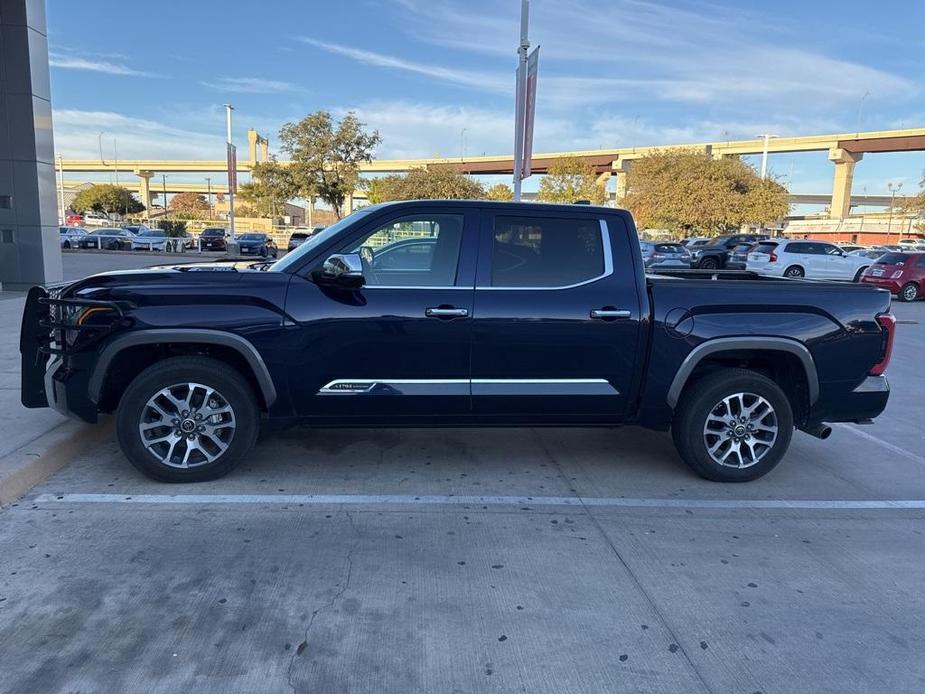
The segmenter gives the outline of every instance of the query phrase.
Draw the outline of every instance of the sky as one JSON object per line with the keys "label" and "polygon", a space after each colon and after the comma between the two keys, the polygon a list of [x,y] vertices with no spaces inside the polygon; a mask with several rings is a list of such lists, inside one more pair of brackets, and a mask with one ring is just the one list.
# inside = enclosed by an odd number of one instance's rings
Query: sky
{"label": "sky", "polygon": [[[192,2],[130,3],[123,0],[49,0],[47,13],[56,151],[66,158],[99,158],[101,140],[104,158],[223,159],[225,127],[223,103],[235,106],[234,138],[240,150],[246,150],[246,130],[251,127],[269,138],[273,152],[281,125],[323,108],[339,116],[351,110],[383,137],[376,158],[451,157],[510,153],[513,139],[513,85],[519,29],[520,0],[260,0],[196,0]],[[541,45],[534,152],[608,148],[747,138],[764,132],[782,136],[925,127],[922,36],[925,2],[882,3],[854,0],[700,2],[629,0],[532,0],[530,44]],[[925,153],[867,155],[856,167],[854,192],[887,193],[887,183],[903,183],[903,192],[917,190],[925,168]],[[832,167],[824,153],[772,155],[770,171],[794,192],[827,193],[832,189]],[[524,188],[536,188],[536,176]]]}

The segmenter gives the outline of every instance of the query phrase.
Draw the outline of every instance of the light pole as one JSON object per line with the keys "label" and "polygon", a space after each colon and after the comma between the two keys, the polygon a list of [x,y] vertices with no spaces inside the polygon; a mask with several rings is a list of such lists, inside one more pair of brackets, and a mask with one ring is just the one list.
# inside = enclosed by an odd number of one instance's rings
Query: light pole
{"label": "light pole", "polygon": [[163,217],[166,221],[167,215],[167,198],[166,175],[162,173],[162,192],[164,200],[163,207],[164,212]]}
{"label": "light pole", "polygon": [[467,128],[463,127],[460,132],[460,159],[463,160],[465,159],[465,135]]}
{"label": "light pole", "polygon": [[234,199],[234,184],[236,177],[236,158],[233,157],[232,128],[232,115],[233,107],[229,104],[225,104],[226,114],[226,137],[228,156],[228,173],[229,213],[228,217],[230,238],[233,243],[235,240]]}
{"label": "light pole", "polygon": [[59,188],[59,210],[60,208],[59,225],[64,226],[66,219],[66,213],[64,203],[64,190],[63,167],[63,158],[61,154],[57,154],[58,166]]}
{"label": "light pole", "polygon": [[206,177],[208,194],[209,219],[212,220],[213,217],[212,204],[211,177]]}
{"label": "light pole", "polygon": [[524,127],[524,95],[526,87],[527,55],[529,47],[528,32],[529,0],[522,0],[521,9],[520,43],[518,49],[518,66],[516,83],[515,134],[513,185],[513,200],[518,203],[521,199],[522,175],[523,171]]}
{"label": "light pole", "polygon": [[891,228],[894,204],[896,194],[902,189],[902,182],[895,184],[892,182],[888,182],[887,187],[891,194],[891,198],[888,221],[887,239],[889,242],[890,238]]}
{"label": "light pole", "polygon": [[860,100],[858,109],[857,120],[856,134],[859,134],[861,130],[862,110],[864,105],[865,99],[870,95],[870,91],[866,91],[863,95]]}
{"label": "light pole", "polygon": [[762,180],[767,179],[767,165],[768,161],[769,139],[775,136],[768,134],[762,134],[757,137],[763,138],[763,150],[761,164],[761,170],[760,175]]}

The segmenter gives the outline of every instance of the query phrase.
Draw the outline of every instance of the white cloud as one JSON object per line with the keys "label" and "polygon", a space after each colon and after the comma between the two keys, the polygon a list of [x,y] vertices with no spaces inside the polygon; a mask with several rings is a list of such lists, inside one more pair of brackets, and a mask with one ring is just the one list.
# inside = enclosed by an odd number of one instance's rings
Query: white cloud
{"label": "white cloud", "polygon": [[303,37],[300,41],[331,53],[343,56],[364,64],[419,74],[435,78],[441,81],[475,88],[486,91],[501,92],[507,90],[510,80],[501,80],[498,74],[465,70],[438,66],[430,63],[422,63],[404,59],[399,57],[324,41]]}
{"label": "white cloud", "polygon": [[304,91],[299,86],[283,81],[249,77],[221,77],[214,81],[203,81],[199,84],[216,90],[228,92],[265,94],[272,93],[283,93]]}
{"label": "white cloud", "polygon": [[77,56],[67,56],[54,53],[49,54],[49,65],[54,68],[99,72],[113,75],[155,77],[153,73],[136,70],[125,65],[106,60],[95,58],[88,58]]}
{"label": "white cloud", "polygon": [[223,131],[218,128],[216,134],[172,126],[151,120],[132,117],[113,112],[64,109],[53,111],[54,132],[56,153],[66,158],[85,159],[100,159],[100,132],[105,131],[102,139],[103,155],[107,161],[114,157],[113,137],[116,139],[119,159],[165,159],[222,160],[225,155]]}

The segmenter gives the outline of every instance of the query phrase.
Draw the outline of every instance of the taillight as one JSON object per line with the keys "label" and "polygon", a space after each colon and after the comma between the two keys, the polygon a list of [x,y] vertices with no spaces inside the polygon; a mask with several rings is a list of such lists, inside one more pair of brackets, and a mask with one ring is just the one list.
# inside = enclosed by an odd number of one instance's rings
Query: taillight
{"label": "taillight", "polygon": [[777,262],[778,258],[775,252],[770,250],[769,255],[769,261],[767,262]]}
{"label": "taillight", "polygon": [[877,315],[877,321],[880,325],[884,333],[884,343],[881,360],[870,369],[869,374],[873,376],[878,376],[884,373],[890,361],[893,345],[895,332],[896,322],[895,316],[891,313]]}

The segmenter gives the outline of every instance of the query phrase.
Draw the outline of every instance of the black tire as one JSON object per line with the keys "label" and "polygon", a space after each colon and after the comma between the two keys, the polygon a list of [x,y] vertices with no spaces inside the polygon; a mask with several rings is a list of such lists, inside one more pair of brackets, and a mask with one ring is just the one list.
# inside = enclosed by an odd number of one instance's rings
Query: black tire
{"label": "black tire", "polygon": [[868,266],[864,266],[859,268],[854,277],[852,282],[859,283],[863,274],[868,268]]}
{"label": "black tire", "polygon": [[69,241],[65,240],[62,247],[64,249],[71,249],[71,245]]}
{"label": "black tire", "polygon": [[[747,369],[727,368],[707,375],[688,385],[675,412],[672,433],[675,445],[681,457],[694,472],[706,479],[718,482],[746,482],[762,477],[778,464],[788,449],[793,434],[793,416],[790,404],[785,394],[775,382],[761,374]],[[763,398],[771,409],[777,425],[776,437],[761,447],[759,437],[771,437],[766,433],[757,431],[753,434],[755,443],[744,443],[747,447],[760,446],[756,462],[744,459],[741,453],[737,453],[738,465],[749,464],[744,467],[732,467],[719,462],[710,455],[710,442],[716,443],[725,432],[705,434],[708,417],[730,417],[730,422],[735,413],[726,414],[723,400],[743,393],[748,395],[741,402],[753,405],[757,403],[757,397]],[[746,421],[770,426],[773,420],[765,416]],[[723,443],[716,455],[729,450]],[[736,461],[730,456],[730,464]],[[729,448],[736,444],[730,441]]]}
{"label": "black tire", "polygon": [[803,268],[797,265],[793,265],[786,269],[783,276],[789,278],[797,279],[801,279],[805,277],[805,272]]}
{"label": "black tire", "polygon": [[719,269],[719,263],[716,258],[708,257],[709,258],[702,259],[698,265],[699,269],[712,270]]}
{"label": "black tire", "polygon": [[907,282],[901,289],[897,297],[899,301],[906,302],[915,301],[919,295],[919,287],[913,282]]}
{"label": "black tire", "polygon": [[[146,369],[132,381],[122,396],[117,409],[117,436],[121,449],[133,466],[149,477],[162,482],[199,482],[218,478],[230,472],[253,446],[259,432],[260,414],[255,396],[248,382],[236,371],[221,361],[206,357],[190,356],[169,358]],[[179,436],[172,434],[174,424],[150,430],[151,439],[169,435],[176,436],[176,443],[146,444],[142,437],[140,423],[156,412],[147,405],[163,389],[190,383],[205,386],[214,390],[231,411],[235,425],[229,436],[227,424],[216,437],[227,447],[222,451],[213,438],[192,433]],[[184,422],[200,421],[211,426],[209,416],[204,420],[194,420],[196,407],[205,408],[206,402],[197,402],[196,398],[205,398],[203,391],[197,390],[197,396],[189,396],[194,408]],[[181,444],[192,465],[179,468]],[[193,436],[199,450],[187,451],[186,439]],[[214,459],[208,462],[200,443],[211,450]],[[169,452],[159,455],[153,446],[169,446]],[[166,463],[162,458],[175,456],[174,465]],[[168,402],[160,398],[155,404],[166,406]],[[218,415],[219,419],[225,419],[229,415]]]}

